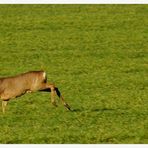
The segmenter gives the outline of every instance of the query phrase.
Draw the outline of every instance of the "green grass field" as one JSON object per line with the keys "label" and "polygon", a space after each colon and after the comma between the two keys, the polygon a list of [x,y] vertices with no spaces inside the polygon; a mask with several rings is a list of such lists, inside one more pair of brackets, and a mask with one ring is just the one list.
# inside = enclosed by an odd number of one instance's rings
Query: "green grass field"
{"label": "green grass field", "polygon": [[66,111],[59,100],[58,103],[59,107],[55,108],[50,102],[50,94],[37,92],[31,94],[27,94],[19,98],[9,101],[6,113],[3,115],[0,107],[0,144],[12,143],[47,144],[55,143],[59,144],[76,143],[80,144],[94,143],[98,144],[103,143],[148,143],[148,62],[148,5],[49,5],[0,5],[0,77],[10,76],[31,70],[37,70],[44,69],[47,73],[49,82],[53,82],[58,86],[66,100],[72,106],[73,112]]}

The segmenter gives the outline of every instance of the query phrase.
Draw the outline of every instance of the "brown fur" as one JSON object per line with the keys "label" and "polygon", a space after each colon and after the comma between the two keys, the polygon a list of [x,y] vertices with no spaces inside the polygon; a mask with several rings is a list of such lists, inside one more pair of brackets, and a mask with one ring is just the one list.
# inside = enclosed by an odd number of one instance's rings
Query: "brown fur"
{"label": "brown fur", "polygon": [[61,99],[65,107],[70,110],[70,106],[66,103],[60,93],[60,92],[57,87],[56,87],[52,84],[47,83],[47,78],[44,71],[32,71],[28,72],[11,77],[0,78],[0,98],[2,101],[2,109],[4,113],[7,103],[10,99],[18,97],[26,93],[38,91],[44,91],[51,92],[51,101],[53,105],[57,106],[56,103],[55,98],[55,94],[57,94]]}

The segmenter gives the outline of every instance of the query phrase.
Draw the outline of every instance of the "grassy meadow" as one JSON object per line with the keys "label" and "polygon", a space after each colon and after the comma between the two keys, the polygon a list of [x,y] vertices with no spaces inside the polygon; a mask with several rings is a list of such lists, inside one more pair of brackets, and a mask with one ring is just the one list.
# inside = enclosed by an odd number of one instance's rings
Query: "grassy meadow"
{"label": "grassy meadow", "polygon": [[118,143],[122,144],[129,143],[135,143],[148,144],[148,5],[49,5],[45,5],[0,5],[0,77],[15,75],[27,71],[44,69],[47,73],[49,82],[55,83],[59,88],[66,100],[71,106],[73,110],[72,113],[66,110],[58,99],[58,106],[56,109],[50,102],[50,94],[38,92],[25,95],[13,100],[9,101],[7,108],[6,114],[2,114],[2,109],[0,104],[0,144],[14,143],[27,144],[55,144],[60,144],[75,143],[82,144],[93,143],[97,144],[106,143]]}

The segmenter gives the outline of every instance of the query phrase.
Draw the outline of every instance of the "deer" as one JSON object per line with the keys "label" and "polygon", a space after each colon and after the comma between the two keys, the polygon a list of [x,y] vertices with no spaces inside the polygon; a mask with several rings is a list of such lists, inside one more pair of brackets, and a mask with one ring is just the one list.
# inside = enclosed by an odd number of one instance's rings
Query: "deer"
{"label": "deer", "polygon": [[56,95],[59,97],[66,109],[71,110],[70,106],[67,104],[60,92],[58,88],[52,83],[48,83],[47,80],[47,76],[45,71],[41,70],[39,71],[31,71],[19,74],[15,76],[7,77],[0,78],[0,98],[2,101],[2,112],[5,113],[6,107],[9,100],[19,97],[27,93],[30,93],[38,91],[50,92],[51,94],[51,102],[56,108],[57,106],[57,105],[55,97]]}

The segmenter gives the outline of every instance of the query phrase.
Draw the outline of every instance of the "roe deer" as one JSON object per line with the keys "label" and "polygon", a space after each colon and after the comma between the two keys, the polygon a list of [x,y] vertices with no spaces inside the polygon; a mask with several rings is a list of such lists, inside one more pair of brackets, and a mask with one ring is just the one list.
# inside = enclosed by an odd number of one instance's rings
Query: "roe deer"
{"label": "roe deer", "polygon": [[57,94],[58,97],[62,99],[61,100],[65,107],[70,110],[70,107],[65,101],[57,87],[53,84],[51,84],[47,83],[47,77],[45,71],[31,71],[11,77],[0,78],[0,98],[2,101],[2,110],[4,114],[7,103],[10,99],[18,97],[26,93],[38,91],[42,91],[51,92],[51,101],[54,106],[58,106],[56,104],[55,98],[55,94]]}

